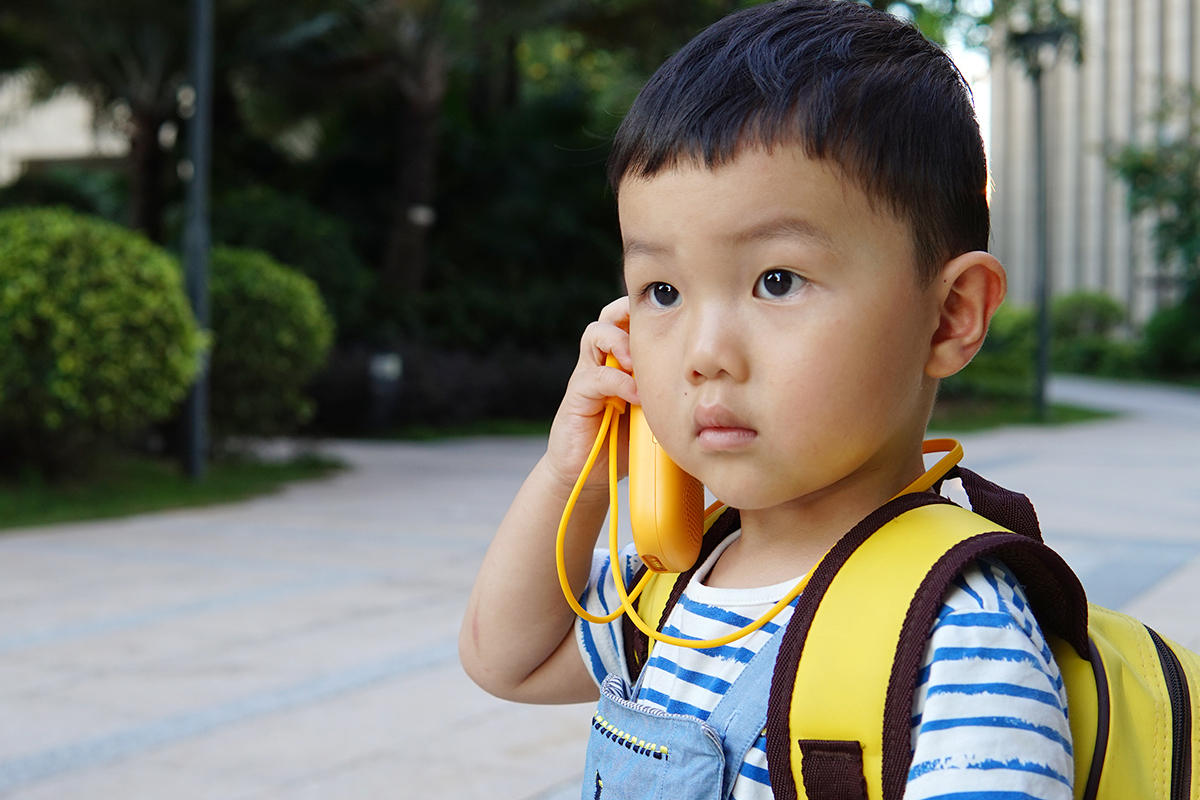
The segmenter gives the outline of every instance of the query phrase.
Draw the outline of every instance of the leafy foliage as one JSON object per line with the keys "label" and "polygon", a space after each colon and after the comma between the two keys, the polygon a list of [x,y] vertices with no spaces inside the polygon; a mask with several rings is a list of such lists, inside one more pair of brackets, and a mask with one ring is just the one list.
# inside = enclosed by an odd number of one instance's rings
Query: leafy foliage
{"label": "leafy foliage", "polygon": [[1055,298],[1051,316],[1052,336],[1056,339],[1074,339],[1094,336],[1104,338],[1112,336],[1118,327],[1126,321],[1127,315],[1123,305],[1109,295],[1101,292],[1082,291]]}
{"label": "leafy foliage", "polygon": [[297,269],[315,282],[333,317],[340,336],[362,335],[364,307],[373,277],[353,248],[348,227],[343,221],[319,211],[302,198],[259,185],[232,191],[223,195],[212,205],[212,240],[220,245],[263,251],[278,261]]}
{"label": "leafy foliage", "polygon": [[186,4],[132,0],[106,5],[102,14],[74,0],[7,0],[7,13],[0,21],[0,46],[9,36],[19,42],[23,65],[33,68],[41,84],[48,90],[70,84],[91,99],[100,113],[111,112],[121,103],[130,137],[131,190],[129,216],[132,225],[156,240],[161,240],[161,213],[170,172],[159,143],[160,126],[176,117],[176,96],[186,74],[187,53],[188,9]]}
{"label": "leafy foliage", "polygon": [[219,438],[237,434],[272,435],[292,432],[312,415],[312,404],[303,391],[308,381],[325,362],[335,329],[314,282],[258,251],[216,247],[212,253],[210,289],[214,340],[210,367],[211,409],[214,432]]}
{"label": "leafy foliage", "polygon": [[1128,316],[1123,305],[1105,293],[1083,291],[1056,298],[1051,306],[1051,361],[1054,369],[1070,372],[1107,375],[1129,375],[1135,371],[1136,353],[1135,343],[1120,338],[1120,329],[1127,321]]}
{"label": "leafy foliage", "polygon": [[1172,267],[1177,267],[1184,294],[1177,304],[1160,309],[1145,324],[1141,356],[1146,370],[1159,377],[1193,379],[1200,375],[1200,123],[1195,112],[1200,105],[1200,93],[1181,93],[1163,103],[1154,120],[1160,134],[1153,143],[1128,145],[1109,154],[1110,167],[1127,183],[1129,206],[1132,213],[1150,216],[1160,277],[1172,277]]}
{"label": "leafy foliage", "polygon": [[84,448],[103,438],[129,433],[166,417],[185,393],[197,369],[205,339],[194,323],[183,289],[178,266],[168,254],[139,235],[115,225],[62,209],[17,209],[0,212],[0,378],[0,434],[10,455],[54,470],[64,466]]}
{"label": "leafy foliage", "polygon": [[1181,302],[1158,311],[1148,320],[1143,332],[1143,356],[1147,369],[1153,374],[1160,377],[1195,380],[1200,377],[1200,285],[1194,284],[1185,295]]}
{"label": "leafy foliage", "polygon": [[574,350],[581,331],[603,305],[619,293],[619,240],[611,195],[606,187],[603,165],[605,150],[589,132],[589,94],[577,86],[574,91],[554,94],[521,105],[504,118],[484,126],[465,126],[446,132],[447,167],[439,201],[446,229],[457,235],[439,237],[434,255],[438,270],[431,277],[429,291],[409,305],[409,332],[431,343],[482,351],[508,346],[538,350],[559,347]]}
{"label": "leafy foliage", "polygon": [[1130,144],[1110,154],[1110,165],[1129,187],[1129,206],[1132,213],[1152,215],[1157,257],[1162,265],[1177,263],[1183,267],[1185,279],[1194,283],[1200,279],[1200,125],[1195,110],[1200,104],[1200,95],[1190,95],[1165,104],[1155,120],[1163,134],[1157,141],[1144,145]]}
{"label": "leafy foliage", "polygon": [[101,217],[113,222],[123,222],[128,199],[128,178],[121,169],[106,170],[68,165],[62,165],[23,174],[14,182],[0,189],[0,207],[41,206],[61,206],[87,215]]}

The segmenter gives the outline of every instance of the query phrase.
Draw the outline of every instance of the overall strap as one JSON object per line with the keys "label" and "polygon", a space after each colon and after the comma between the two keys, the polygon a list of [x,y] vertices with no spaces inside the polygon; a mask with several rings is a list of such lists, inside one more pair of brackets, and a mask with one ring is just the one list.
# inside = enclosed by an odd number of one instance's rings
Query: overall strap
{"label": "overall strap", "polygon": [[967,495],[992,498],[980,504],[1014,520],[1022,532],[1016,533],[931,493],[903,495],[883,506],[841,539],[815,572],[785,634],[772,685],[767,731],[769,768],[776,798],[899,800],[903,796],[911,755],[911,697],[929,634],[946,589],[967,564],[985,555],[1002,559],[1030,588],[1030,598],[1044,627],[1061,633],[1081,655],[1088,653],[1085,598],[1075,576],[1057,556],[1032,537],[1038,534],[1031,505],[1003,496],[1006,491],[962,469]]}
{"label": "overall strap", "polygon": [[708,717],[707,723],[721,735],[726,759],[724,768],[723,797],[729,797],[746,755],[762,734],[767,716],[769,689],[782,635],[777,631],[750,660]]}
{"label": "overall strap", "polygon": [[[721,542],[740,527],[740,517],[736,509],[725,507],[706,521],[707,525],[700,552],[694,565],[688,571],[680,573],[661,573],[653,575],[638,601],[638,613],[646,622],[656,621],[656,630],[661,631],[670,612],[677,603],[687,585],[697,570],[709,557]],[[636,627],[626,616],[621,616],[621,628],[626,664],[631,684],[636,684],[650,653],[651,643],[648,636]],[[648,568],[643,565],[636,573],[630,585],[636,585]]]}

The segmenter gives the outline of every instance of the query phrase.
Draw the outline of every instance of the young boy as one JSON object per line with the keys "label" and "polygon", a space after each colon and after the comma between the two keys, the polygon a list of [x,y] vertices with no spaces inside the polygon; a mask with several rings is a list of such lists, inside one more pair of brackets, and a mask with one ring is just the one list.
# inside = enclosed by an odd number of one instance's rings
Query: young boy
{"label": "young boy", "polygon": [[[676,758],[695,743],[672,743],[671,768],[597,723],[589,747],[583,797],[764,798],[773,796],[763,731],[765,708],[759,662],[788,621],[790,606],[764,628],[722,647],[699,650],[659,643],[632,689],[619,625],[579,624],[561,595],[552,551],[560,515],[598,430],[609,396],[641,404],[654,435],[671,458],[740,515],[740,525],[696,571],[662,629],[682,638],[705,639],[740,628],[782,598],[844,534],[924,472],[921,445],[939,379],[962,369],[977,351],[1005,290],[1005,272],[986,250],[989,229],[982,145],[965,83],[949,59],[908,25],[863,5],[835,0],[798,0],[753,7],[714,24],[663,65],[639,95],[616,137],[609,175],[617,194],[628,296],[608,305],[582,337],[580,358],[550,433],[547,451],[524,483],[494,538],[470,599],[459,642],[463,666],[479,685],[504,699],[550,703],[595,700],[598,686],[638,720],[628,725],[635,742],[657,742],[633,728],[730,714],[721,699],[732,696],[750,734],[725,735],[722,768]],[[931,633],[914,701],[907,797],[1071,798],[1073,766],[1063,681],[1016,579],[999,563],[979,562],[956,582]],[[600,463],[578,501],[566,538],[571,586],[587,585],[584,604],[598,613],[617,607],[607,554],[592,551],[607,508],[607,470]],[[629,585],[640,562],[629,549],[618,566]],[[624,370],[604,365],[611,353]]]}

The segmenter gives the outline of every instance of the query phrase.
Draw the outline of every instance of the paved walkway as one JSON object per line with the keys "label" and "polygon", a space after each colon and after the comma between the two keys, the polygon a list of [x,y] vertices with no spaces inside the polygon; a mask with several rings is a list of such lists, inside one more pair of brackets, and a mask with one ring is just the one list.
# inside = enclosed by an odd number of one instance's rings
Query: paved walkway
{"label": "paved walkway", "polygon": [[[455,636],[466,593],[490,535],[516,486],[540,453],[541,443],[524,438],[399,445],[330,443],[357,468],[329,481],[299,485],[271,498],[214,509],[156,514],[118,521],[0,533],[0,798],[71,800],[75,798],[502,798],[546,800],[575,797],[589,710],[584,706],[526,707],[496,701],[473,687],[456,663]],[[1055,395],[1125,409],[1126,417],[1047,431],[1017,429],[964,437],[969,464],[1000,482],[1035,496],[1049,538],[1078,569],[1094,599],[1136,612],[1171,637],[1200,646],[1200,394],[1157,389],[1115,388],[1089,381],[1059,380]]]}

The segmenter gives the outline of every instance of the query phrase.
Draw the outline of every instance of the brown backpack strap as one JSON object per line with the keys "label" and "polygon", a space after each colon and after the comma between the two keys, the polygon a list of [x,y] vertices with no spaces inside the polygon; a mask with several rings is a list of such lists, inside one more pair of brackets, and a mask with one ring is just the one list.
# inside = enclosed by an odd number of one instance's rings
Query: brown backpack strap
{"label": "brown backpack strap", "polygon": [[[897,800],[902,797],[911,760],[911,705],[917,676],[938,609],[949,586],[968,564],[981,558],[994,558],[1006,564],[1024,585],[1042,628],[1060,635],[1086,659],[1089,654],[1086,599],[1076,576],[1059,556],[1041,543],[1033,507],[1026,499],[962,469],[964,485],[983,509],[1002,517],[997,527],[1017,526],[1021,532],[998,531],[967,538],[941,556],[922,581],[906,613],[887,688],[883,725],[883,798]],[[899,496],[871,514],[839,541],[816,569],[786,629],[772,682],[767,729],[768,768],[776,798],[794,800],[797,796],[791,762],[791,736],[789,720],[797,666],[817,609],[835,576],[858,547],[887,522],[914,508],[951,501],[930,492]],[[805,751],[804,764],[809,765],[810,755]],[[824,758],[817,750],[811,755]]]}
{"label": "brown backpack strap", "polygon": [[806,768],[803,773],[803,782],[808,800],[868,800],[868,788],[864,777],[862,751],[861,745],[857,742],[818,740],[800,740],[799,745]]}
{"label": "brown backpack strap", "polygon": [[[949,500],[929,492],[902,495],[890,501],[866,517],[839,540],[814,570],[807,586],[799,598],[791,619],[784,631],[771,682],[766,733],[768,769],[773,793],[777,800],[797,800],[798,795],[791,766],[791,736],[789,720],[797,668],[806,640],[818,607],[835,576],[857,548],[881,527],[906,511],[932,504],[950,504]],[[825,754],[813,748],[811,756],[806,753],[806,764],[811,757],[824,758]],[[829,754],[830,758],[843,759],[845,754]],[[830,764],[829,771],[838,771],[839,764]]]}
{"label": "brown backpack strap", "polygon": [[[708,559],[719,544],[740,526],[740,515],[736,509],[727,508],[705,532],[700,551],[695,563],[688,571],[678,574],[660,618],[656,621],[656,631],[661,631],[672,609],[678,602],[684,590],[698,568]],[[649,637],[632,623],[627,616],[621,616],[621,629],[627,668],[631,680],[635,684],[648,658],[649,648]],[[648,569],[644,564],[637,572],[631,585],[636,585]]]}
{"label": "brown backpack strap", "polygon": [[1006,489],[961,466],[955,466],[945,477],[960,479],[974,512],[1009,530],[1026,536],[1036,541],[1042,541],[1040,525],[1034,506],[1026,495]]}

